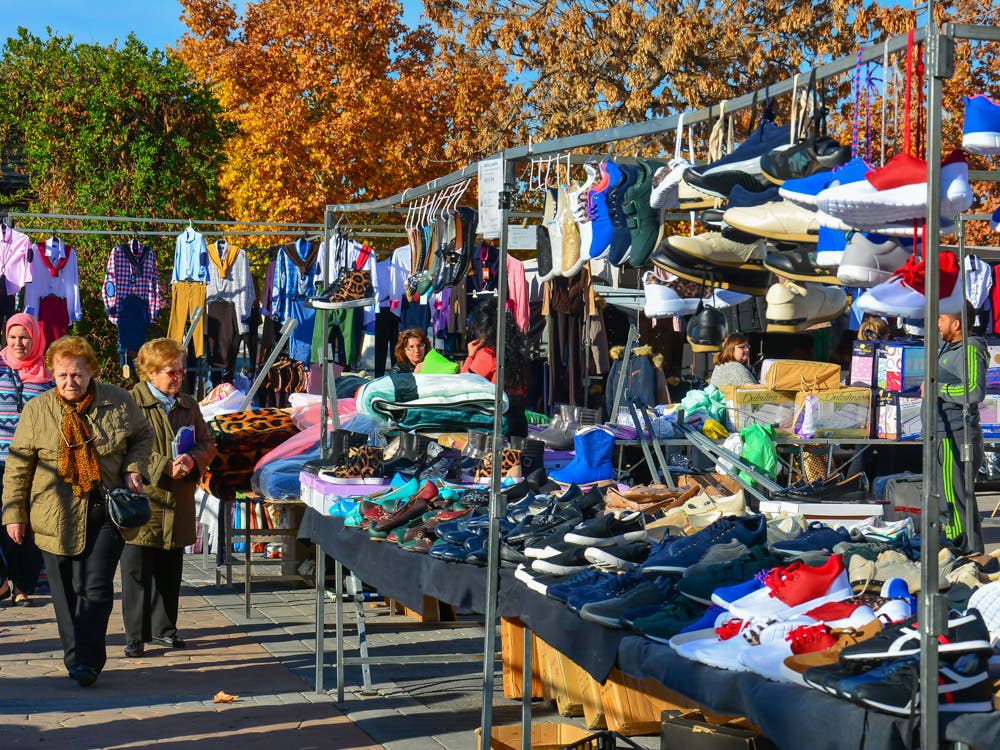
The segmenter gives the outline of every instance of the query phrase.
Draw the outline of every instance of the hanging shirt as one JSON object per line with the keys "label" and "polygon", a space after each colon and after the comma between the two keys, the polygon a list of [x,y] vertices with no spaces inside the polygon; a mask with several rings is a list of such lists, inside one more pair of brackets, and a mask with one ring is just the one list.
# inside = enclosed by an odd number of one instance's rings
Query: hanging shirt
{"label": "hanging shirt", "polygon": [[272,317],[279,320],[285,320],[292,316],[293,307],[300,306],[308,299],[315,296],[319,267],[317,261],[319,257],[319,245],[303,238],[280,248],[275,264],[275,270],[270,308]]}
{"label": "hanging shirt", "polygon": [[209,277],[205,304],[218,300],[230,302],[235,306],[239,334],[248,334],[248,321],[256,296],[252,278],[250,264],[246,254],[242,249],[235,248],[223,239],[208,246],[209,263],[208,268]]}
{"label": "hanging shirt", "polygon": [[118,307],[121,301],[130,296],[138,297],[145,303],[149,312],[149,319],[153,320],[164,306],[162,298],[154,251],[134,239],[130,243],[119,245],[112,250],[107,263],[105,278],[102,290],[102,297],[112,324],[118,325]]}
{"label": "hanging shirt", "polygon": [[512,312],[515,322],[522,331],[527,331],[530,320],[530,307],[527,281],[524,264],[518,259],[508,254],[507,260],[508,308]]}
{"label": "hanging shirt", "polygon": [[32,280],[25,286],[24,301],[24,311],[37,319],[39,315],[39,302],[50,294],[65,300],[68,318],[71,323],[82,319],[82,310],[79,288],[79,276],[77,252],[57,237],[51,237],[45,243],[37,242],[31,261],[31,272]]}
{"label": "hanging shirt", "polygon": [[381,290],[389,300],[389,307],[397,316],[401,316],[402,301],[405,296],[405,282],[411,273],[412,255],[409,245],[395,249],[389,261],[388,290]]}
{"label": "hanging shirt", "polygon": [[174,265],[171,283],[185,281],[207,283],[208,279],[208,251],[204,236],[189,226],[176,238]]}
{"label": "hanging shirt", "polygon": [[7,226],[0,226],[0,277],[6,282],[4,292],[9,295],[14,296],[32,279],[29,255],[31,244],[28,236]]}

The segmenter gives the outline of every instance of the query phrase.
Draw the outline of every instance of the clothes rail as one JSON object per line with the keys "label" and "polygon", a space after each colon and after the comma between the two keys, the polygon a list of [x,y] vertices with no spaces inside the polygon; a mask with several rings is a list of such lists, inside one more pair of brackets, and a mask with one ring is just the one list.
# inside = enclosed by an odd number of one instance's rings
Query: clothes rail
{"label": "clothes rail", "polygon": [[[19,226],[17,230],[26,233],[44,233],[58,235],[75,235],[118,236],[125,235],[139,237],[175,237],[179,234],[177,230],[142,230],[134,231],[126,229],[122,230],[104,229],[96,230]],[[277,230],[254,230],[238,231],[208,230],[198,232],[204,236],[234,237],[239,236],[273,236],[288,237],[293,236],[294,232]],[[307,239],[314,240],[323,239],[321,234],[307,235]]]}
{"label": "clothes rail", "polygon": [[186,225],[273,227],[277,227],[313,229],[323,229],[323,223],[296,223],[261,221],[205,220],[194,220],[178,218],[146,217],[116,216],[101,216],[81,214],[60,214],[11,211],[8,216],[13,219],[40,219],[118,222]]}

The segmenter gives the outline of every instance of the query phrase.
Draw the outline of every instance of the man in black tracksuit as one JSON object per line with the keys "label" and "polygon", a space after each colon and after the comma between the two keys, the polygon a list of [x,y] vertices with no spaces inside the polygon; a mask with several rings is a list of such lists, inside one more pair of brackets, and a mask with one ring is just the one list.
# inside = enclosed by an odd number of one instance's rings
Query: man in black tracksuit
{"label": "man in black tracksuit", "polygon": [[961,315],[941,314],[938,323],[942,344],[938,357],[939,376],[938,409],[938,436],[937,455],[939,468],[938,490],[947,503],[944,531],[951,543],[965,552],[984,552],[984,545],[981,522],[973,486],[966,486],[963,456],[963,444],[968,443],[971,450],[969,456],[975,477],[983,461],[984,447],[978,404],[984,400],[986,389],[986,373],[989,357],[985,341],[979,337],[969,337],[963,346]]}

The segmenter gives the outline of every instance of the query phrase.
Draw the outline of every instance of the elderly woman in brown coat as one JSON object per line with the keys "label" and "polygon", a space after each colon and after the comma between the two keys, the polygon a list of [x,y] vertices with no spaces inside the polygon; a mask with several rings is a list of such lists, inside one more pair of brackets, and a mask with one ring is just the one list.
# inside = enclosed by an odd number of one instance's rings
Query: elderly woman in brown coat
{"label": "elderly woman in brown coat", "polygon": [[[197,402],[179,390],[185,374],[184,352],[180,344],[171,338],[160,338],[148,342],[139,349],[135,363],[141,382],[131,390],[132,397],[152,426],[155,437],[149,461],[149,481],[144,490],[150,498],[152,517],[127,544],[121,558],[123,615],[126,635],[125,656],[135,658],[144,654],[144,644],[151,642],[171,648],[183,648],[186,644],[176,633],[184,549],[196,539],[195,492],[199,474],[207,468],[217,451]],[[177,437],[183,432],[189,432],[189,437]]]}
{"label": "elderly woman in brown coat", "polygon": [[46,353],[46,363],[57,385],[26,403],[11,442],[3,481],[3,521],[12,540],[22,543],[29,520],[47,569],[64,660],[71,677],[84,687],[94,683],[106,662],[106,634],[114,598],[114,574],[124,545],[123,536],[108,516],[102,489],[126,487],[141,493],[147,472],[147,460],[153,445],[153,430],[128,392],[116,386],[97,382],[98,359],[86,339],[66,335],[52,344]]}

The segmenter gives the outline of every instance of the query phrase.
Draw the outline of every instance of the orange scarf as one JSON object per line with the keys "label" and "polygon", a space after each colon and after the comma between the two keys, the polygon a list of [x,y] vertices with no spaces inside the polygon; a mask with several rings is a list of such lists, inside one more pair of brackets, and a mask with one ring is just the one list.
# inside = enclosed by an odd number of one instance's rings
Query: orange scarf
{"label": "orange scarf", "polygon": [[61,438],[58,455],[57,468],[60,476],[72,486],[74,494],[78,497],[86,497],[101,481],[100,472],[96,451],[90,431],[82,415],[94,401],[95,388],[93,381],[84,397],[80,402],[72,403],[55,393],[63,409],[63,416],[60,428]]}

